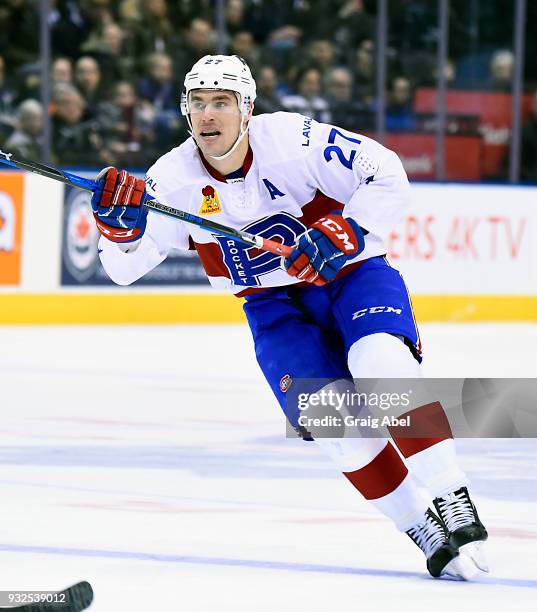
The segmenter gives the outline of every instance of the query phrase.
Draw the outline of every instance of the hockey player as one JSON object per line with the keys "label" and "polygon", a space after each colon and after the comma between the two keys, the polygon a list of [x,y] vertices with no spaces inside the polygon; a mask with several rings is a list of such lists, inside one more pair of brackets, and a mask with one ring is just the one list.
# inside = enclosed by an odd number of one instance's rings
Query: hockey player
{"label": "hockey player", "polygon": [[[147,172],[146,182],[110,167],[98,174],[99,185],[91,201],[100,237],[100,259],[111,279],[122,286],[132,283],[163,261],[172,248],[196,248],[211,284],[218,289],[227,289],[245,300],[244,309],[253,336],[258,363],[292,426],[300,432],[296,407],[286,404],[286,393],[293,379],[390,378],[421,376],[419,339],[407,290],[401,275],[385,261],[387,235],[402,216],[409,201],[409,183],[398,156],[371,139],[300,115],[280,112],[252,117],[256,88],[248,66],[238,56],[204,56],[185,77],[181,106],[192,136],[159,159]],[[468,578],[477,565],[485,568],[476,547],[488,537],[468,493],[466,476],[457,465],[454,444],[448,427],[445,434],[434,438],[399,438],[315,439],[320,448],[329,455],[353,486],[423,550],[431,576],[449,575]],[[155,213],[142,206],[147,193],[164,203],[290,245],[296,245],[292,256],[283,261],[277,256]],[[438,410],[438,402],[416,407],[412,412],[414,421],[426,421],[431,410]],[[430,493],[436,513],[420,492],[409,470]]]}

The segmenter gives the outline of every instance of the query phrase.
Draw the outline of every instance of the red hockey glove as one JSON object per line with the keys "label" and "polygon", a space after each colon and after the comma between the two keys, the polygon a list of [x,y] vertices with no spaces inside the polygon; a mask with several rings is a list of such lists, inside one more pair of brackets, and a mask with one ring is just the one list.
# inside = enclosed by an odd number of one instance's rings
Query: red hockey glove
{"label": "red hockey glove", "polygon": [[115,167],[109,167],[102,170],[97,177],[98,185],[92,196],[91,203],[97,227],[102,234],[111,241],[122,243],[132,242],[141,238],[146,228],[147,214],[147,209],[144,205],[145,197],[145,182],[141,179],[137,179],[123,170],[119,172]]}
{"label": "red hockey glove", "polygon": [[363,233],[359,225],[352,219],[346,219],[334,214],[329,214],[315,222],[308,231],[300,237],[294,251],[289,258],[285,260],[285,266],[289,274],[301,280],[318,285],[323,285],[333,280],[349,257],[360,253],[365,246]]}

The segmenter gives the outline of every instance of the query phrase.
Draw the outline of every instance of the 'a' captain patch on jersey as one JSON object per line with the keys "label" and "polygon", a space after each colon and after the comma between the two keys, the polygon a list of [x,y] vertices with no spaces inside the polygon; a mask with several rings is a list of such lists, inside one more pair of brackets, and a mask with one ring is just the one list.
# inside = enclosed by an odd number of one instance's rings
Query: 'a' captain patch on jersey
{"label": "'a' captain patch on jersey", "polygon": [[205,215],[212,214],[222,212],[222,211],[217,191],[212,186],[208,185],[202,189],[202,197],[203,197],[201,206],[199,210],[199,215]]}

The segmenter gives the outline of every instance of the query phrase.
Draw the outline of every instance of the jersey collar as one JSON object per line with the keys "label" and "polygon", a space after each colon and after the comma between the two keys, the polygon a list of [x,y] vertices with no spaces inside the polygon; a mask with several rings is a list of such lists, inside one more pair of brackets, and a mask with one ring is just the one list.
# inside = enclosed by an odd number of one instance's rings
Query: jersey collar
{"label": "jersey collar", "polygon": [[236,178],[240,176],[245,177],[251,167],[253,160],[253,153],[250,144],[242,166],[236,171],[226,176],[223,175],[210,165],[208,161],[204,157],[200,149],[198,149],[201,161],[207,171],[212,177],[220,182],[227,182],[227,178]]}

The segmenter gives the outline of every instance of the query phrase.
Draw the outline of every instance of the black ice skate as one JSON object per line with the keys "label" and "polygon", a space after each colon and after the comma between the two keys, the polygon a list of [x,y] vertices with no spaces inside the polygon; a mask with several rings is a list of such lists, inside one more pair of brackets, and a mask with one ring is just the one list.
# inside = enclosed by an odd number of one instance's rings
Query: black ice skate
{"label": "black ice skate", "polygon": [[456,578],[471,579],[475,573],[469,561],[459,555],[458,550],[449,543],[448,534],[441,520],[428,508],[422,522],[405,532],[424,553],[427,559],[427,568],[430,574],[436,578],[446,575]]}
{"label": "black ice skate", "polygon": [[449,534],[449,542],[456,549],[469,556],[480,570],[488,572],[489,570],[482,547],[487,538],[488,534],[477,513],[475,506],[471,500],[466,487],[462,487],[457,490],[444,496],[433,500],[434,505]]}

